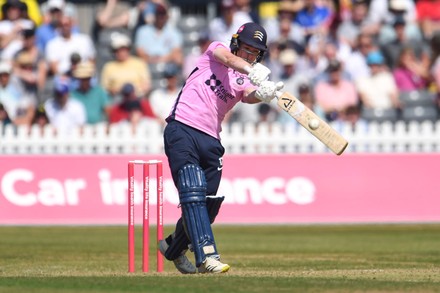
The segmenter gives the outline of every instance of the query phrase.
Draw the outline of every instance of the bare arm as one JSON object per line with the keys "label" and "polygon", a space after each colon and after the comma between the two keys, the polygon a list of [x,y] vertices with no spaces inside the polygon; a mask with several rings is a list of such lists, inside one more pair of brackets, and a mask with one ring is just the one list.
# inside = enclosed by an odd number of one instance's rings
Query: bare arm
{"label": "bare arm", "polygon": [[107,0],[106,5],[102,11],[98,13],[96,19],[100,26],[108,28],[123,27],[127,26],[129,21],[129,10],[125,11],[121,14],[114,17],[112,17],[114,11],[116,7],[118,0]]}
{"label": "bare arm", "polygon": [[251,64],[250,64],[241,58],[236,56],[227,49],[225,48],[216,48],[213,52],[213,54],[216,60],[220,62],[224,65],[237,71],[243,74],[248,74],[249,71],[251,67]]}

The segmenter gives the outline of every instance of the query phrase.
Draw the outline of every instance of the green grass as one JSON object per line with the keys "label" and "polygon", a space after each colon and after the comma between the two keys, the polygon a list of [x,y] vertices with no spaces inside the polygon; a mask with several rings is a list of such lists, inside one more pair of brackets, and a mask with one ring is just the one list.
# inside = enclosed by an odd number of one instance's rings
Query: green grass
{"label": "green grass", "polygon": [[[0,227],[0,292],[45,292],[200,292],[352,292],[440,292],[440,224],[410,225],[397,225],[257,226],[214,226],[217,243],[223,260],[231,265],[230,273],[219,275],[180,275],[170,262],[166,262],[164,274],[155,273],[154,250],[151,248],[150,267],[153,272],[146,274],[140,272],[141,261],[140,256],[140,227],[137,228],[137,273],[127,274],[127,227]],[[167,225],[166,232],[170,232],[172,227]],[[153,229],[151,237],[154,243]]]}

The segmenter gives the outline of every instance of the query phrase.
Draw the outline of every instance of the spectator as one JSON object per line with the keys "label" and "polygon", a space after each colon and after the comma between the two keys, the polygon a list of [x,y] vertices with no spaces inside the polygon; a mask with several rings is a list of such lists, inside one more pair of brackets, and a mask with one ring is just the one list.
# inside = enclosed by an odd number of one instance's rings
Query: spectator
{"label": "spectator", "polygon": [[10,120],[16,125],[30,125],[33,116],[35,111],[36,105],[36,100],[30,97],[23,94],[22,89],[12,74],[12,66],[5,61],[1,61],[0,64],[0,102],[3,106],[7,113]]}
{"label": "spectator", "polygon": [[234,0],[234,3],[239,14],[244,14],[244,17],[250,16],[252,22],[259,23],[260,23],[260,20],[259,13],[251,4],[251,0]]}
{"label": "spectator", "polygon": [[370,69],[366,62],[366,58],[369,53],[373,51],[378,49],[373,40],[372,35],[368,34],[361,33],[358,37],[355,47],[352,53],[344,61],[344,68],[354,82],[360,78],[368,77],[370,74]]}
{"label": "spectator", "polygon": [[165,68],[164,73],[164,77],[166,80],[166,86],[162,88],[162,87],[155,90],[150,94],[150,104],[156,116],[160,119],[162,123],[165,123],[165,119],[168,117],[172,107],[177,97],[180,90],[180,71],[178,66],[174,63],[168,63]]}
{"label": "spectator", "polygon": [[148,66],[138,57],[131,55],[130,50],[131,46],[131,42],[129,37],[123,34],[115,32],[111,37],[111,48],[114,55],[114,59],[104,64],[101,74],[101,85],[110,95],[115,100],[120,98],[119,94],[120,94],[122,87],[125,83],[129,83],[133,85],[136,92],[136,96],[141,97],[146,97],[151,88],[151,76]]}
{"label": "spectator", "polygon": [[[46,20],[37,28],[36,33],[36,44],[41,53],[44,54],[46,49],[47,43],[59,35],[59,31],[61,27],[61,22],[64,15],[69,16],[73,19],[74,16],[72,10],[68,8],[67,4],[62,0],[50,0],[45,3],[46,4],[44,9],[48,12],[44,12]],[[72,25],[72,33],[78,33],[79,29],[76,25]]]}
{"label": "spectator", "polygon": [[397,17],[402,17],[407,24],[405,28],[404,33],[408,39],[415,41],[421,41],[421,33],[416,23],[416,12],[415,5],[413,0],[390,0],[386,1],[380,0],[372,0],[369,7],[368,20],[376,27],[373,30],[378,37],[379,44],[384,44],[392,40],[395,36],[393,25]]}
{"label": "spectator", "polygon": [[417,0],[416,3],[417,20],[420,28],[421,28],[422,34],[425,40],[431,39],[435,31],[440,31],[440,0]]}
{"label": "spectator", "polygon": [[81,56],[81,61],[94,61],[96,53],[94,45],[91,39],[88,35],[80,33],[72,33],[72,17],[64,15],[61,20],[60,29],[60,34],[48,42],[45,53],[45,57],[49,64],[50,72],[55,75],[61,75],[66,73],[70,68],[72,54],[77,53]]}
{"label": "spectator", "polygon": [[16,53],[15,58],[14,74],[25,82],[30,88],[34,88],[36,92],[37,98],[42,98],[37,95],[42,92],[45,87],[47,76],[48,67],[43,55],[38,49],[35,43],[35,29],[26,29],[22,31],[23,35],[23,44],[21,49]]}
{"label": "spectator", "polygon": [[58,133],[64,134],[68,134],[75,130],[76,128],[84,126],[86,122],[86,111],[82,103],[70,97],[68,84],[58,80],[54,85],[54,90],[53,97],[47,100],[44,105],[45,111],[51,125],[53,125]]}
{"label": "spectator", "polygon": [[79,64],[73,72],[73,76],[79,81],[79,85],[77,89],[73,90],[71,94],[72,98],[81,102],[86,110],[86,123],[91,124],[107,121],[107,117],[110,110],[110,100],[108,94],[101,86],[92,84],[91,80],[95,72],[95,67],[93,63],[88,62],[84,62]]}
{"label": "spectator", "polygon": [[352,48],[356,47],[358,37],[361,32],[366,33],[374,33],[374,30],[372,30],[368,18],[367,20],[368,10],[368,4],[366,0],[354,0],[351,7],[351,17],[340,24],[337,29],[337,36],[340,41],[347,44]]}
{"label": "spectator", "polygon": [[138,124],[142,119],[147,118],[155,119],[156,117],[152,109],[148,100],[144,98],[139,98],[136,94],[134,86],[129,83],[127,83],[122,86],[121,91],[122,101],[112,106],[110,110],[109,117],[109,122],[111,123],[128,122],[134,126]]}
{"label": "spectator", "polygon": [[[33,22],[35,26],[37,26],[41,25],[42,21],[42,16],[40,10],[39,1],[35,0],[20,0],[24,5],[23,4],[23,9],[22,13],[23,17],[29,19]],[[0,19],[2,19],[8,4],[8,0],[0,0],[0,6],[2,6],[0,10]]]}
{"label": "spectator", "polygon": [[9,118],[8,113],[7,113],[5,108],[4,108],[3,104],[0,103],[0,125],[4,125],[3,126],[11,123],[11,120]]}
{"label": "spectator", "polygon": [[400,109],[401,105],[398,96],[398,90],[392,74],[386,69],[384,56],[378,51],[373,51],[367,55],[367,64],[369,65],[371,72],[370,76],[357,81],[357,87],[362,104],[362,107],[374,109]]}
{"label": "spectator", "polygon": [[185,56],[183,66],[182,73],[184,77],[188,77],[194,69],[196,66],[197,61],[200,56],[208,47],[211,42],[210,38],[209,37],[209,33],[206,31],[204,31],[200,33],[197,45],[196,50],[191,50],[191,52]]}
{"label": "spectator", "polygon": [[303,33],[302,28],[298,24],[293,21],[297,12],[302,8],[302,1],[297,1],[284,0],[279,2],[276,16],[266,19],[263,26],[264,26],[267,32],[268,36],[268,44],[279,42],[281,38],[298,43],[302,45],[304,44]]}
{"label": "spectator", "polygon": [[423,65],[416,57],[412,48],[406,47],[401,50],[397,64],[397,67],[393,71],[393,75],[397,86],[400,92],[405,91],[421,90],[426,88],[428,84],[429,75],[428,66]]}
{"label": "spectator", "polygon": [[284,90],[298,97],[298,91],[299,85],[304,83],[307,79],[303,77],[301,73],[297,72],[296,69],[295,64],[298,59],[296,52],[292,49],[287,48],[281,51],[279,57],[279,61],[282,67],[281,75],[278,79],[284,83]]}
{"label": "spectator", "polygon": [[155,16],[153,24],[147,24],[139,27],[135,37],[135,47],[137,55],[148,64],[152,64],[172,62],[182,65],[183,63],[183,37],[180,31],[173,24],[168,21],[168,8],[161,4],[156,4],[155,11]]}
{"label": "spectator", "polygon": [[28,99],[33,101],[37,104],[38,98],[38,89],[37,84],[38,78],[37,73],[34,69],[34,66],[32,58],[28,52],[19,53],[14,61],[13,75],[13,81],[17,86],[20,90],[21,94]]}
{"label": "spectator", "polygon": [[231,36],[236,33],[239,27],[243,24],[252,21],[251,17],[248,15],[240,13],[237,14],[237,9],[235,4],[233,0],[222,0],[220,7],[220,15],[210,20],[208,25],[209,31],[209,36],[211,40],[215,41],[219,41],[227,43],[231,40]]}
{"label": "spectator", "polygon": [[50,11],[54,8],[57,8],[61,10],[63,15],[66,15],[71,17],[75,28],[77,27],[77,18],[78,14],[76,6],[74,2],[76,1],[54,0],[47,0],[49,1],[41,3],[40,11],[43,17],[43,23],[47,23],[51,22],[52,15],[53,11]]}
{"label": "spectator", "polygon": [[128,9],[123,10],[120,14],[114,15],[119,0],[107,0],[104,9],[99,12],[96,18],[97,23],[100,28],[126,28],[132,32],[132,38],[134,38],[139,27],[140,27],[146,24],[151,24],[154,19],[155,3],[162,3],[165,1],[155,0],[144,0],[138,1],[136,5]]}
{"label": "spectator", "polygon": [[431,78],[433,82],[434,87],[437,93],[438,98],[437,99],[439,109],[440,107],[440,31],[434,33],[433,36],[430,41],[430,47],[432,52],[431,57],[429,69],[430,71]]}
{"label": "spectator", "polygon": [[358,104],[359,100],[356,91],[355,85],[350,81],[343,79],[342,74],[343,69],[341,63],[336,60],[331,60],[326,70],[328,76],[328,80],[323,80],[318,82],[315,89],[316,103],[325,113],[327,121],[332,121],[337,119],[338,113],[347,107]]}
{"label": "spectator", "polygon": [[403,48],[408,47],[412,48],[417,58],[424,59],[425,62],[428,62],[427,47],[423,42],[415,42],[408,38],[405,32],[406,23],[403,17],[399,16],[394,20],[393,26],[395,33],[395,37],[391,41],[384,44],[381,49],[384,54],[385,59],[388,66],[392,69],[396,68],[398,58],[400,53]]}
{"label": "spectator", "polygon": [[22,45],[21,35],[22,30],[27,29],[31,29],[34,27],[34,23],[30,20],[26,18],[26,4],[18,0],[8,0],[2,7],[4,11],[3,18],[0,22],[0,47],[1,51],[0,55],[0,59],[5,60],[11,61],[16,52],[20,49]]}
{"label": "spectator", "polygon": [[44,106],[44,104],[38,106],[34,116],[31,124],[32,126],[36,126],[39,130],[41,135],[45,134],[44,133],[45,127],[50,124],[49,119],[47,116]]}
{"label": "spectator", "polygon": [[297,13],[294,21],[298,24],[303,28],[303,33],[306,43],[311,36],[316,35],[327,36],[331,22],[333,17],[332,12],[329,7],[325,4],[318,0],[304,0],[304,7]]}

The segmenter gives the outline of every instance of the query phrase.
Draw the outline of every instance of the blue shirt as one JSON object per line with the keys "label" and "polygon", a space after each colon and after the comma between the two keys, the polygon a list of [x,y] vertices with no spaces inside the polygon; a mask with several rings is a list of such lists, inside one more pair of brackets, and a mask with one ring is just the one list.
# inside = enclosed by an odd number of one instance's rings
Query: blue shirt
{"label": "blue shirt", "polygon": [[330,11],[327,7],[315,6],[312,12],[310,14],[307,9],[303,9],[298,12],[295,21],[297,23],[301,26],[305,28],[312,28],[320,25],[328,19],[330,15]]}
{"label": "blue shirt", "polygon": [[135,40],[135,44],[136,48],[140,48],[150,56],[164,56],[170,54],[173,49],[183,46],[183,38],[181,32],[173,26],[167,23],[161,32],[157,32],[156,28],[152,25],[144,25],[139,28],[136,33]]}

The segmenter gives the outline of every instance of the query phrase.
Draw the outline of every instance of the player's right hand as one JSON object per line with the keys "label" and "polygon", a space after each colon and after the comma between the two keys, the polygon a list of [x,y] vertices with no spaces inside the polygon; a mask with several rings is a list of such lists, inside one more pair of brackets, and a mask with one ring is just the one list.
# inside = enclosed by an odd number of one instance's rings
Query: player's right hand
{"label": "player's right hand", "polygon": [[259,85],[264,81],[268,80],[271,70],[265,66],[259,63],[255,63],[251,68],[248,74],[249,79],[253,85]]}

